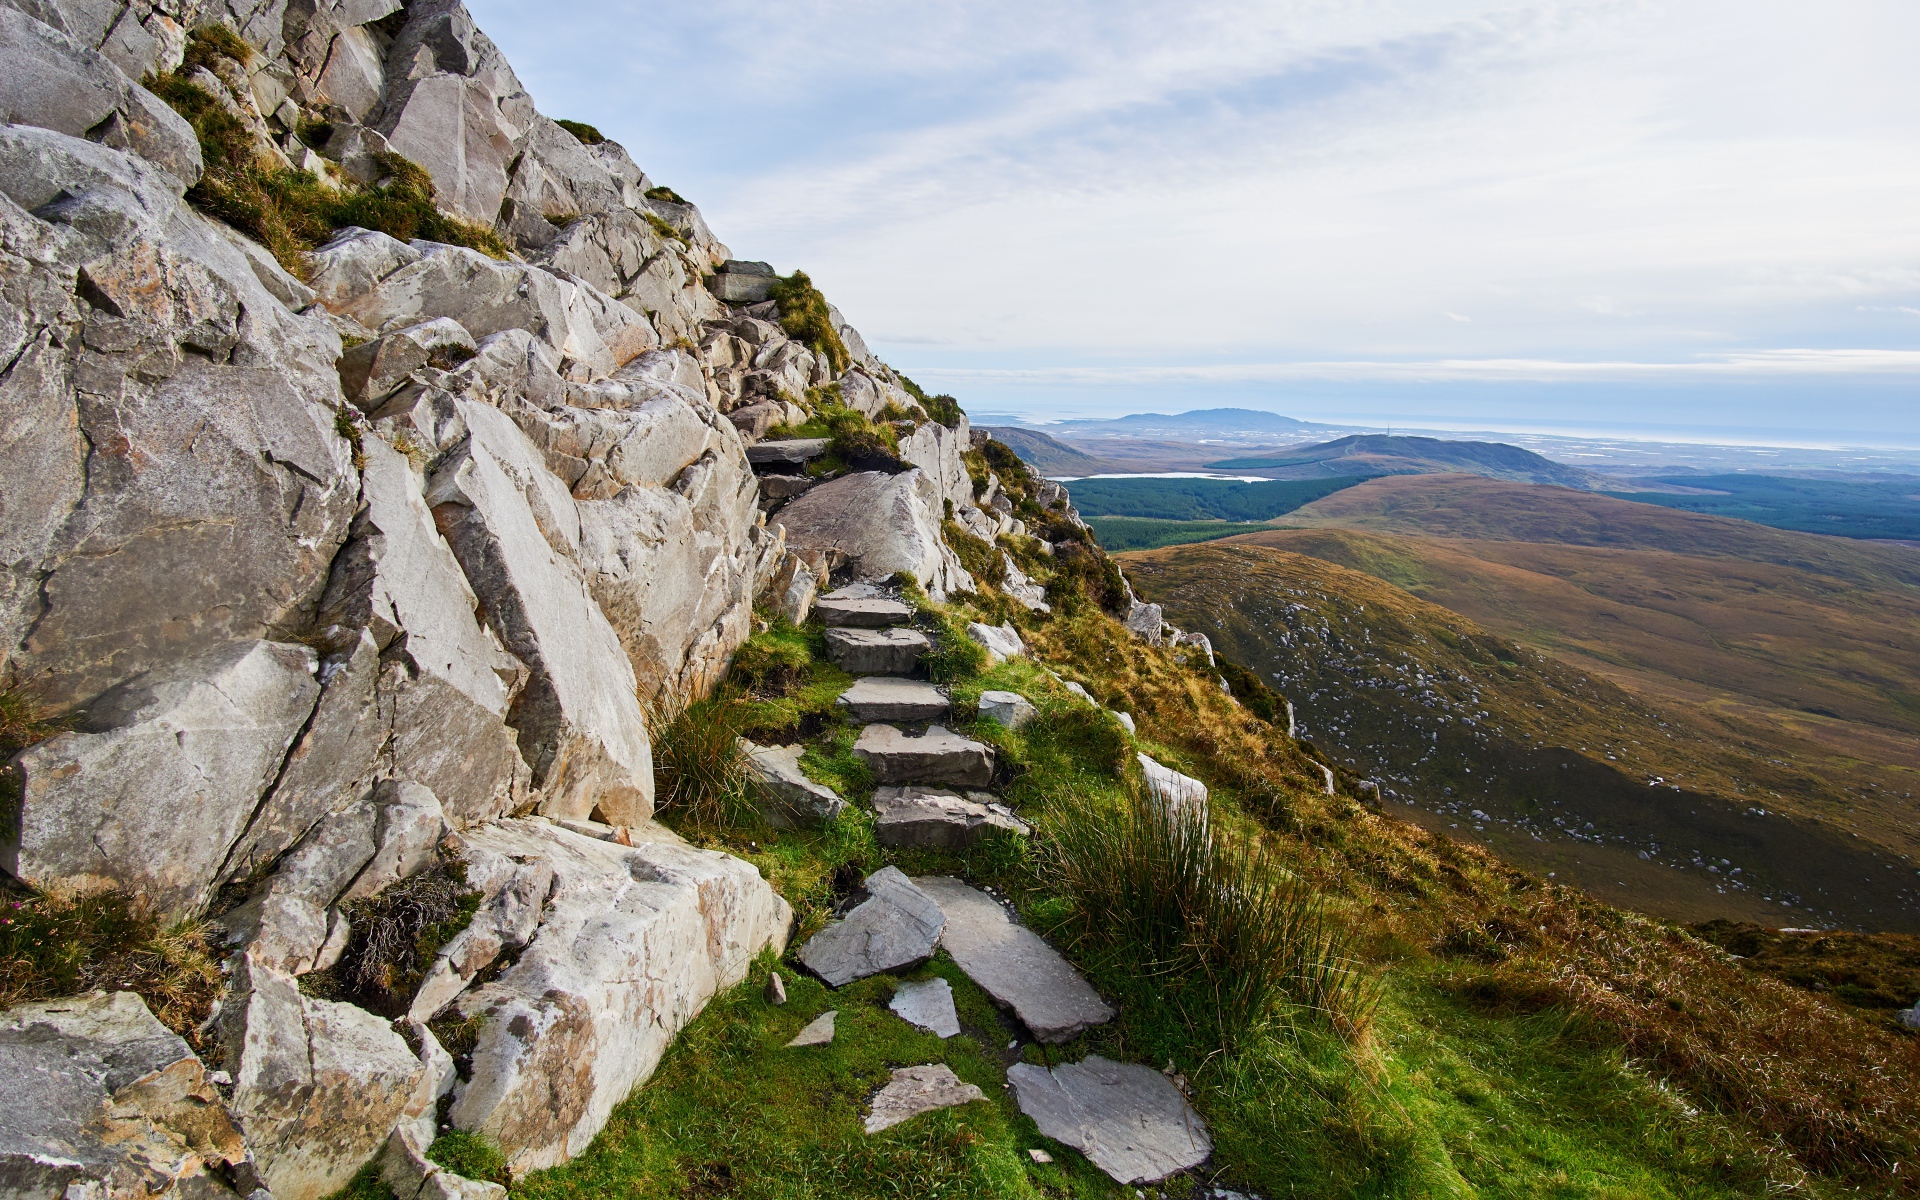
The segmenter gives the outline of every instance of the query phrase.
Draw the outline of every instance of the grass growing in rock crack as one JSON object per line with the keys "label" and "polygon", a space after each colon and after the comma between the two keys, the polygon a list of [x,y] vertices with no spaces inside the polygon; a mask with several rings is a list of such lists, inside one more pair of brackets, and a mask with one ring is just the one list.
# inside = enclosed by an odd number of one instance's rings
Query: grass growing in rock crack
{"label": "grass growing in rock crack", "polygon": [[440,948],[471,921],[483,895],[469,887],[463,862],[443,858],[370,898],[349,902],[342,909],[350,924],[350,938],[339,962],[333,967],[301,976],[303,991],[331,998],[346,999],[390,1018],[403,1014]]}
{"label": "grass growing in rock crack", "polygon": [[64,898],[19,887],[0,891],[0,1009],[22,1002],[51,999],[102,989],[138,992],[161,1022],[199,1048],[203,1044],[197,1028],[205,1020],[224,982],[205,926],[192,922],[162,924],[123,892],[99,891]]}
{"label": "grass growing in rock crack", "polygon": [[725,691],[690,701],[679,701],[673,694],[651,714],[652,748],[656,782],[656,805],[661,814],[677,823],[704,828],[731,828],[758,824],[757,785],[740,742],[749,717],[735,694]]}

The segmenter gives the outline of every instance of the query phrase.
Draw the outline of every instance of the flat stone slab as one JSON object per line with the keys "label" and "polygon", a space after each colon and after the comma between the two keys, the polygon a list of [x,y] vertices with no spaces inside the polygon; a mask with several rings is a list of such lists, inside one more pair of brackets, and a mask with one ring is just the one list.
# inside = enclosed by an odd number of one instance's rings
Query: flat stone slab
{"label": "flat stone slab", "polygon": [[943,1063],[893,1069],[891,1081],[874,1096],[871,1111],[865,1122],[865,1133],[873,1134],[928,1111],[987,1099],[977,1086],[964,1083]]}
{"label": "flat stone slab", "polygon": [[826,632],[826,647],[829,660],[850,673],[858,675],[905,675],[911,673],[932,646],[925,633],[909,628],[874,629],[834,628]]}
{"label": "flat stone slab", "polygon": [[867,878],[865,885],[870,897],[841,920],[829,924],[806,943],[799,952],[800,962],[834,988],[877,973],[909,969],[929,959],[946,923],[940,906],[895,867],[886,867]]}
{"label": "flat stone slab", "polygon": [[991,719],[1010,730],[1019,730],[1038,715],[1037,710],[1033,704],[1020,694],[1011,691],[989,690],[981,692],[978,702],[978,716],[982,719]]}
{"label": "flat stone slab", "polygon": [[1150,1067],[1115,1062],[1092,1054],[1081,1062],[1048,1069],[1029,1063],[1016,1063],[1007,1073],[1021,1111],[1034,1120],[1043,1135],[1074,1148],[1118,1182],[1129,1185],[1153,1183],[1206,1161],[1213,1149],[1205,1124],[1172,1080]]}
{"label": "flat stone slab", "polygon": [[945,927],[941,941],[958,966],[999,1004],[1011,1009],[1040,1043],[1059,1043],[1113,1019],[1118,1013],[1050,946],[1031,930],[1013,923],[1004,909],[992,898],[952,877],[927,877],[915,881],[923,893],[933,898],[944,915]]}
{"label": "flat stone slab", "polygon": [[942,1039],[957,1035],[960,1031],[951,985],[945,978],[928,979],[900,984],[889,1006],[894,1013],[909,1023],[933,1033]]}
{"label": "flat stone slab", "polygon": [[818,600],[817,610],[828,627],[869,628],[882,628],[910,622],[916,612],[910,605],[890,598],[837,598],[829,596]]}
{"label": "flat stone slab", "polygon": [[1010,809],[977,792],[973,795],[984,799],[967,798],[942,789],[911,785],[877,788],[873,801],[877,814],[875,836],[883,846],[959,850],[972,846],[996,830],[1023,836],[1030,835],[1030,827],[1014,815]]}
{"label": "flat stone slab", "polygon": [[950,701],[940,688],[929,682],[885,676],[870,676],[861,679],[839,697],[839,703],[845,706],[853,718],[861,722],[910,721],[930,721],[946,716],[950,710]]}
{"label": "flat stone slab", "polygon": [[746,448],[749,464],[793,464],[804,463],[825,453],[831,439],[819,438],[806,438],[758,442]]}
{"label": "flat stone slab", "polygon": [[860,732],[852,751],[871,765],[879,784],[942,783],[966,786],[983,786],[991,782],[994,768],[994,749],[937,725],[930,726],[924,735],[912,738],[889,724],[869,724]]}
{"label": "flat stone slab", "polygon": [[792,829],[813,827],[831,821],[847,807],[846,801],[831,789],[808,778],[800,769],[799,762],[805,746],[763,747],[742,738],[747,768],[761,788],[761,815],[776,828]]}
{"label": "flat stone slab", "polygon": [[835,1038],[837,1010],[829,1010],[811,1022],[785,1045],[790,1048],[830,1044]]}

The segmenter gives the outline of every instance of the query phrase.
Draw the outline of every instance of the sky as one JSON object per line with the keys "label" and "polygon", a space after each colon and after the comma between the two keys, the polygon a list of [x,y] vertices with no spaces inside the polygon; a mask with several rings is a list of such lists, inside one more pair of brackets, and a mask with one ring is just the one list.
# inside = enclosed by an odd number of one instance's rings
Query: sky
{"label": "sky", "polygon": [[1920,5],[1910,0],[1703,0],[1495,3],[1472,0],[979,0],[972,2],[669,0],[468,0],[546,114],[590,122],[626,146],[650,177],[693,200],[736,255],[807,272],[891,365],[978,412],[1058,418],[1240,405],[1317,420],[1920,447]]}

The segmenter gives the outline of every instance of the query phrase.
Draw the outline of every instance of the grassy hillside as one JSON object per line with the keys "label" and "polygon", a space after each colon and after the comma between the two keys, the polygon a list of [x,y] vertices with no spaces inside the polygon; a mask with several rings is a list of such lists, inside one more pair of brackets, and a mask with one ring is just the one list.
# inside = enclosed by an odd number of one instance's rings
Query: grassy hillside
{"label": "grassy hillside", "polygon": [[1285,480],[1254,483],[1220,479],[1162,478],[1088,479],[1074,481],[1069,490],[1075,507],[1082,515],[1121,516],[1177,521],[1219,520],[1238,521],[1266,521],[1362,481],[1351,476],[1314,480]]}
{"label": "grassy hillside", "polygon": [[1321,444],[1278,453],[1231,458],[1208,464],[1213,469],[1285,472],[1293,476],[1330,475],[1376,475],[1422,473],[1468,472],[1493,478],[1576,488],[1597,488],[1607,482],[1589,472],[1562,464],[1521,448],[1505,444],[1391,435],[1352,435]]}
{"label": "grassy hillside", "polygon": [[1105,460],[1079,450],[1038,431],[1017,427],[982,427],[984,431],[1013,450],[1018,457],[1040,475],[1051,477],[1092,475],[1124,469]]}
{"label": "grassy hillside", "polygon": [[1794,772],[1754,760],[1700,726],[1637,698],[1598,675],[1487,632],[1472,621],[1367,575],[1272,547],[1255,537],[1123,557],[1138,589],[1167,608],[1170,621],[1207,632],[1225,652],[1260,672],[1294,702],[1302,734],[1357,774],[1377,776],[1389,798],[1417,805],[1434,826],[1485,841],[1511,860],[1559,873],[1611,901],[1682,919],[1736,918],[1790,924],[1837,921],[1871,928],[1920,929],[1920,886],[1912,861],[1812,816],[1768,784],[1793,785]]}
{"label": "grassy hillside", "polygon": [[1248,523],[1217,520],[1182,521],[1149,518],[1092,516],[1085,518],[1102,548],[1112,553],[1128,550],[1157,548],[1169,545],[1206,541],[1248,532]]}
{"label": "grassy hillside", "polygon": [[1920,541],[1920,479],[1836,479],[1727,474],[1660,478],[1651,482],[1702,490],[1712,494],[1629,493],[1633,500],[1694,512],[1741,519],[1784,529],[1854,538]]}

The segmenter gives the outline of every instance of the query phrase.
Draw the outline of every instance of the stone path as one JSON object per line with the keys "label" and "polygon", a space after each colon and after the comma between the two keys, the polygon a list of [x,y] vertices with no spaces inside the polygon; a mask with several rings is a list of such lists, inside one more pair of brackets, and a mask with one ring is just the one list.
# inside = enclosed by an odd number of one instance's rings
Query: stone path
{"label": "stone path", "polygon": [[921,1066],[893,1069],[891,1080],[873,1099],[871,1112],[865,1123],[865,1133],[873,1134],[933,1109],[955,1106],[987,1098],[977,1086],[964,1083],[945,1064],[930,1064]]}
{"label": "stone path", "polygon": [[889,1006],[894,1013],[909,1023],[933,1033],[943,1040],[958,1034],[960,1030],[951,984],[943,977],[900,984]]}
{"label": "stone path", "polygon": [[1027,836],[1032,830],[989,793],[971,792],[965,797],[944,789],[912,785],[877,789],[873,798],[876,811],[875,836],[882,846],[964,850],[997,830]]}
{"label": "stone path", "polygon": [[1206,1161],[1213,1149],[1204,1123],[1172,1080],[1147,1066],[1114,1062],[1095,1054],[1080,1062],[1047,1069],[1024,1061],[1008,1069],[1008,1080],[1020,1109],[1035,1121],[1043,1135],[1073,1147],[1117,1181],[1133,1185],[1156,1182]]}
{"label": "stone path", "polygon": [[870,897],[841,920],[829,924],[806,943],[799,952],[800,961],[833,988],[874,974],[910,969],[930,958],[946,922],[940,906],[895,867],[886,867],[867,878],[865,885]]}
{"label": "stone path", "polygon": [[909,605],[897,600],[881,597],[848,597],[835,594],[830,594],[817,600],[816,609],[828,627],[883,628],[908,623],[915,612]]}
{"label": "stone path", "polygon": [[915,881],[922,893],[932,898],[943,913],[944,929],[940,942],[961,969],[1001,1005],[1010,1008],[1040,1043],[1059,1043],[1113,1019],[1118,1013],[1050,946],[1032,930],[1014,924],[1005,911],[992,897],[950,877],[927,877]]}
{"label": "stone path", "polygon": [[906,721],[911,722],[930,721],[945,717],[950,712],[950,700],[934,683],[889,676],[868,676],[859,680],[838,698],[854,719],[864,722]]}
{"label": "stone path", "polygon": [[908,675],[917,667],[921,659],[932,647],[925,634],[917,630],[896,627],[887,629],[831,628],[825,634],[828,659],[849,673],[859,675]]}
{"label": "stone path", "polygon": [[877,781],[884,784],[921,783],[941,783],[965,786],[985,786],[992,782],[994,766],[993,748],[937,725],[930,726],[924,735],[910,736],[890,725],[872,724],[865,727],[854,744],[853,753],[866,761],[873,770]]}

